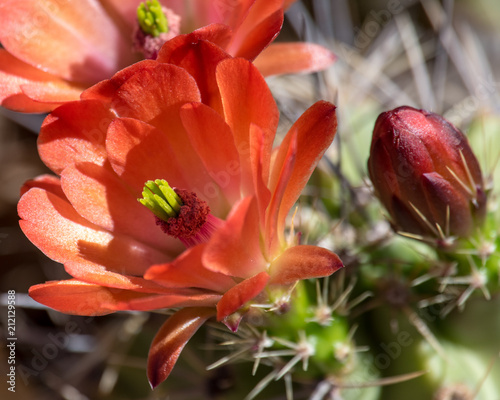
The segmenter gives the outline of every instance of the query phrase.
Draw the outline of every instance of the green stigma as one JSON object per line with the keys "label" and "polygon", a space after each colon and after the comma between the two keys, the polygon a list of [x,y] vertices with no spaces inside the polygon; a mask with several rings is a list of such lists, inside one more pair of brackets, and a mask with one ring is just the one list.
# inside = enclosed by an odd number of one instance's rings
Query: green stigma
{"label": "green stigma", "polygon": [[168,32],[168,21],[166,17],[158,0],[147,0],[140,4],[137,9],[137,16],[138,22],[143,32],[152,36],[155,37],[159,36],[162,33]]}
{"label": "green stigma", "polygon": [[147,181],[142,192],[143,198],[137,200],[149,209],[160,219],[167,222],[170,218],[175,218],[177,217],[183,203],[181,199],[173,189],[168,184],[166,180],[157,179],[154,181]]}

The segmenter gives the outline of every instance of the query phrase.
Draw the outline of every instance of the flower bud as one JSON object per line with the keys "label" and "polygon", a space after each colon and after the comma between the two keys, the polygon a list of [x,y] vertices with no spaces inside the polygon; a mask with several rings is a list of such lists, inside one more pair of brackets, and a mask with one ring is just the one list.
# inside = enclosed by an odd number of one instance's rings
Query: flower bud
{"label": "flower bud", "polygon": [[484,217],[486,210],[486,198],[481,170],[464,134],[441,116],[424,110],[418,110],[407,106],[403,106],[381,114],[375,124],[368,163],[368,171],[374,187],[375,193],[389,212],[395,230],[424,239],[432,239],[445,244],[450,237],[469,237],[474,228]]}

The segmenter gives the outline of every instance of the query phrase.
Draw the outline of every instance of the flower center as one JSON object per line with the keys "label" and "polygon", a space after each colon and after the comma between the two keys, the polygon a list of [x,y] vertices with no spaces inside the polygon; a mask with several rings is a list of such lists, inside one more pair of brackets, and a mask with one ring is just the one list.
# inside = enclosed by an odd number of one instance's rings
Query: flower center
{"label": "flower center", "polygon": [[147,181],[142,192],[143,198],[137,200],[151,211],[152,211],[156,218],[156,224],[167,234],[180,240],[188,247],[208,241],[212,234],[222,222],[210,213],[210,208],[206,202],[198,198],[196,193],[181,189],[172,189],[165,180],[157,179],[154,181]]}
{"label": "flower center", "polygon": [[150,59],[156,59],[158,52],[163,44],[180,33],[180,17],[171,10],[161,5],[158,0],[147,0],[138,6],[137,11],[137,25],[133,37],[133,46],[136,51],[142,52],[145,58]]}
{"label": "flower center", "polygon": [[155,37],[159,36],[162,33],[168,32],[168,21],[164,12],[158,0],[148,0],[139,5],[137,9],[137,17],[139,25],[143,32],[152,36]]}

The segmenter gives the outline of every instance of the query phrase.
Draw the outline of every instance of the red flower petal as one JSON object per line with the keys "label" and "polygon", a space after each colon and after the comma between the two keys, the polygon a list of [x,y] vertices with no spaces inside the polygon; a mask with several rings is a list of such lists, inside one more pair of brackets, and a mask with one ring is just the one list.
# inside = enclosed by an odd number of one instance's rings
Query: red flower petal
{"label": "red flower petal", "polygon": [[295,158],[296,158],[291,175],[286,182],[286,189],[283,195],[283,199],[280,206],[278,220],[278,232],[282,231],[287,214],[298,198],[301,192],[324,153],[331,143],[335,135],[337,126],[337,121],[335,113],[335,106],[325,101],[319,101],[309,108],[294,124],[280,146],[272,169],[270,181],[270,188],[272,192],[280,185],[281,174],[282,167],[287,161],[287,157],[290,157],[289,152],[289,146],[296,131],[297,135],[297,142]]}
{"label": "red flower petal", "polygon": [[[174,58],[178,61],[183,61],[184,57],[182,55],[189,54],[192,50],[184,48],[186,44],[196,44],[201,41],[211,42],[220,48],[225,48],[231,39],[232,33],[230,26],[227,24],[213,23],[195,30],[188,34],[178,36],[165,43],[159,53],[157,58],[157,62],[180,64],[172,62]],[[191,65],[195,68],[198,68],[190,62],[186,66]],[[204,2],[206,0],[200,0]]]}
{"label": "red flower petal", "polygon": [[308,245],[299,245],[289,248],[272,263],[270,267],[270,284],[276,284],[283,285],[292,284],[299,280],[328,276],[344,266],[342,262],[336,254],[326,249],[320,247]]}
{"label": "red flower petal", "polygon": [[[277,184],[272,190],[270,202],[267,210],[265,230],[265,246],[267,252],[273,257],[276,251],[281,251],[281,244],[284,240],[284,230],[278,228],[278,219],[283,196],[287,188],[288,183],[291,178],[297,157],[297,130],[293,131],[290,131],[287,137],[290,137],[286,154],[280,169]],[[284,147],[281,147],[277,150],[280,150]]]}
{"label": "red flower petal", "polygon": [[259,240],[259,221],[257,205],[254,197],[247,197],[238,203],[233,209],[224,224],[215,232],[210,240],[207,244],[202,260],[203,264],[212,271],[221,273],[225,275],[246,278],[250,277],[265,269],[266,263],[261,250]]}
{"label": "red flower petal", "polygon": [[253,184],[258,206],[261,227],[265,227],[265,221],[266,209],[268,206],[271,198],[271,194],[266,184],[269,177],[269,165],[264,165],[265,160],[267,160],[265,153],[268,149],[266,147],[266,139],[263,130],[256,125],[252,124],[250,127],[250,158]]}
{"label": "red flower petal", "polygon": [[147,293],[161,293],[168,294],[169,292],[162,286],[154,282],[139,277],[112,272],[108,270],[104,266],[91,263],[79,262],[70,262],[65,263],[65,269],[70,275],[79,280],[86,283],[99,285],[104,287],[128,290]]}
{"label": "red flower petal", "polygon": [[172,130],[176,131],[178,126],[182,126],[180,122],[179,109],[184,103],[200,101],[200,94],[195,80],[187,71],[175,65],[157,63],[154,67],[147,63],[144,68],[139,68],[130,76],[124,75],[126,79],[113,94],[112,101],[113,110],[121,117],[135,118],[164,129],[165,131]]}
{"label": "red flower petal", "polygon": [[77,85],[73,85],[58,81],[53,81],[42,84],[36,83],[26,83],[21,85],[22,92],[32,100],[39,103],[47,103],[54,108],[62,103],[78,100],[81,92],[83,88]]}
{"label": "red flower petal", "polygon": [[148,310],[169,307],[179,307],[199,304],[202,306],[213,305],[219,300],[220,296],[209,295],[198,292],[200,291],[186,290],[164,294],[157,294],[141,293],[136,291],[110,288],[84,282],[74,279],[59,281],[53,281],[33,286],[29,290],[29,295],[36,301],[56,310],[67,314],[92,316],[103,315],[122,310]]}
{"label": "red flower petal", "polygon": [[124,298],[138,296],[137,292],[132,292],[118,289],[106,288],[99,285],[91,284],[72,279],[60,281],[53,281],[33,286],[29,290],[29,295],[36,301],[49,307],[64,313],[76,315],[93,316],[109,314],[116,311],[102,305]]}
{"label": "red flower petal", "polygon": [[28,113],[43,113],[51,111],[60,104],[46,104],[37,102],[31,99],[23,93],[19,92],[18,91],[17,87],[11,88],[9,84],[4,85],[5,80],[13,82],[12,81],[10,76],[4,77],[0,76],[0,82],[2,87],[0,90],[0,106],[13,111]]}
{"label": "red flower petal", "polygon": [[[250,9],[257,0],[237,0],[239,1],[227,2],[219,2],[217,1],[209,2],[212,9],[212,15],[217,16],[217,21],[226,24],[234,29],[235,28],[241,25],[248,14]],[[198,2],[207,2],[202,0],[198,0]]]}
{"label": "red flower petal", "polygon": [[335,60],[335,55],[330,51],[324,47],[316,44],[297,42],[299,43],[273,43],[259,54],[255,60],[254,64],[264,76],[291,73],[308,73],[323,70],[332,64]]}
{"label": "red flower petal", "polygon": [[[111,16],[118,26],[125,24],[127,29],[126,34],[130,36],[133,33],[134,27],[137,21],[137,9],[140,2],[141,4],[141,0],[101,0],[100,2],[104,5],[109,15]],[[170,7],[170,1],[169,4]]]}
{"label": "red flower petal", "polygon": [[106,154],[104,146],[107,126],[116,117],[98,101],[78,101],[65,104],[55,110],[44,120],[38,141],[38,147],[40,156],[46,165],[58,174],[66,167],[77,162],[89,161],[95,164],[103,164],[106,159]]}
{"label": "red flower petal", "polygon": [[[44,112],[49,111],[60,105],[61,102],[77,100],[82,89],[79,85],[69,83],[56,76],[49,74],[19,60],[10,54],[5,49],[0,49],[0,104],[9,109],[22,112]],[[49,102],[46,104],[40,102],[40,101]]]}
{"label": "red flower petal", "polygon": [[[109,159],[114,171],[132,188],[136,196],[139,197],[146,181],[153,179],[167,179],[171,185],[184,188],[189,184],[189,177],[185,175],[180,166],[180,162],[178,158],[182,154],[176,154],[171,148],[168,136],[156,128],[139,120],[126,118],[119,118],[112,123],[109,129],[106,144]],[[161,156],[156,155],[161,148]]]}
{"label": "red flower petal", "polygon": [[46,0],[42,2],[35,0],[5,0],[0,5],[0,42],[9,52],[22,61],[68,80],[87,83],[93,83],[110,76],[121,67],[132,63],[134,59],[127,42],[117,27],[102,7],[99,2],[86,0],[64,4],[57,0]]}
{"label": "red flower petal", "polygon": [[114,172],[108,164],[101,166],[89,163],[80,163],[65,169],[61,175],[62,187],[70,202],[78,213],[92,223],[100,227],[118,234],[124,234],[165,252],[170,249],[173,255],[178,253],[183,247],[178,241],[164,234],[156,224],[156,220],[151,212],[137,201],[138,193],[134,194]]}
{"label": "red flower petal", "polygon": [[[173,136],[184,136],[183,140],[190,141],[184,130],[168,134],[148,124],[135,119],[121,118],[114,121],[108,130],[107,147],[109,159],[114,170],[133,190],[136,197],[140,197],[144,184],[147,180],[164,179],[168,181],[171,186],[194,191],[202,199],[209,202],[211,209],[215,212],[226,207],[224,198],[214,197],[213,192],[217,193],[219,189],[206,172],[199,158],[191,163],[192,158],[188,157],[189,151],[174,151]],[[194,158],[195,153],[191,153]]]}
{"label": "red flower petal", "polygon": [[198,245],[185,251],[171,263],[156,265],[149,268],[144,275],[145,279],[153,280],[158,283],[168,288],[177,287],[188,287],[208,289],[220,292],[224,292],[235,285],[232,278],[210,270],[205,267],[201,261],[203,252],[205,249],[205,245]]}
{"label": "red flower petal", "polygon": [[186,105],[181,108],[181,118],[194,149],[202,160],[205,167],[209,174],[222,190],[231,205],[240,198],[240,171],[239,156],[235,146],[233,136],[231,130],[220,115],[211,108],[201,103],[192,103]]}
{"label": "red flower petal", "polygon": [[[148,69],[140,70],[121,85],[113,100],[113,108],[120,116],[138,120],[149,124],[159,129],[158,134],[166,136],[168,143],[169,152],[176,154],[177,164],[173,166],[180,168],[189,178],[190,186],[202,188],[210,180],[200,159],[193,148],[181,122],[179,109],[184,103],[199,102],[200,96],[195,80],[184,70],[174,65],[158,63],[154,69]],[[149,158],[160,158],[155,155],[161,147],[157,147],[153,152],[149,154]],[[121,157],[108,146],[109,156]],[[134,136],[133,132],[125,132],[122,136]],[[159,176],[149,176],[148,179],[155,179]],[[142,164],[133,164],[134,168]],[[168,162],[171,160],[164,155]],[[141,170],[146,171],[141,165]],[[149,90],[144,90],[145,86]]]}
{"label": "red flower petal", "polygon": [[[262,146],[262,163],[264,170],[268,168],[272,147],[279,118],[279,113],[272,95],[263,77],[251,62],[243,59],[228,59],[220,63],[217,69],[217,79],[223,103],[225,120],[233,131],[236,147],[240,154],[242,171],[244,183],[244,194],[253,193],[253,182],[248,154],[250,146],[250,128],[252,124],[259,126],[264,132],[264,142]],[[241,107],[243,98],[245,102],[245,107]]]}
{"label": "red flower petal", "polygon": [[122,235],[114,235],[97,227],[81,217],[67,201],[51,193],[38,188],[34,188],[23,195],[18,204],[18,211],[21,218],[20,225],[26,236],[51,259],[64,263],[69,261],[100,264],[106,266],[110,271],[132,275],[141,275],[150,265],[164,262],[169,260],[167,255],[149,246]]}
{"label": "red flower petal", "polygon": [[259,53],[273,41],[280,31],[282,26],[284,17],[283,4],[283,0],[256,0],[243,21],[235,30],[234,34],[228,48],[228,52],[235,57],[242,57],[249,60],[253,60]]}
{"label": "red flower petal", "polygon": [[[215,79],[216,67],[223,60],[229,58],[229,55],[212,42],[218,43],[219,35],[225,36],[230,34],[226,26],[216,25],[211,25],[205,29],[196,31],[188,35],[179,36],[165,43],[159,53],[157,62],[170,63],[181,67],[186,71],[194,78],[201,93],[201,101],[211,107],[222,115],[222,106],[217,83]],[[215,29],[214,35],[207,35],[212,27]]]}
{"label": "red flower petal", "polygon": [[123,299],[122,301],[116,301],[104,304],[105,307],[115,311],[125,310],[146,311],[157,309],[169,308],[192,307],[214,307],[221,297],[220,295],[198,289],[182,288],[175,289],[171,288],[167,294],[153,294],[137,293],[132,297]]}
{"label": "red flower petal", "polygon": [[167,378],[174,366],[183,348],[189,340],[194,334],[214,313],[213,309],[199,308],[188,308],[179,311],[167,320],[159,330],[152,342],[148,357],[148,379],[153,389]]}
{"label": "red flower petal", "polygon": [[225,293],[217,305],[217,320],[220,321],[227,317],[239,309],[247,302],[256,297],[265,287],[270,278],[267,272],[262,272],[254,276],[243,281]]}
{"label": "red flower petal", "polygon": [[132,76],[142,70],[152,70],[157,66],[157,62],[154,60],[142,60],[123,69],[115,73],[111,78],[100,82],[82,92],[81,96],[81,100],[99,100],[108,107],[112,107],[112,102],[116,93],[123,84]]}
{"label": "red flower petal", "polygon": [[20,193],[21,196],[29,190],[36,187],[43,189],[60,197],[64,200],[66,197],[61,187],[60,179],[52,175],[42,175],[30,180],[26,181],[21,188]]}

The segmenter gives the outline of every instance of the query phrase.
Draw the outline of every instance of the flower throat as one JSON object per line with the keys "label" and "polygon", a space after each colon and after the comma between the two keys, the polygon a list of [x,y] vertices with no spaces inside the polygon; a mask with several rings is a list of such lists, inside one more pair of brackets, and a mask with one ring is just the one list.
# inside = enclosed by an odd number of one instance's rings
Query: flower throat
{"label": "flower throat", "polygon": [[159,225],[163,232],[173,237],[179,239],[187,248],[208,241],[213,233],[222,222],[210,213],[210,209],[207,203],[199,198],[194,192],[182,189],[172,189],[165,180],[157,179],[154,181],[151,180],[146,182],[142,193],[143,198],[137,200],[149,209],[155,216],[157,225]]}

